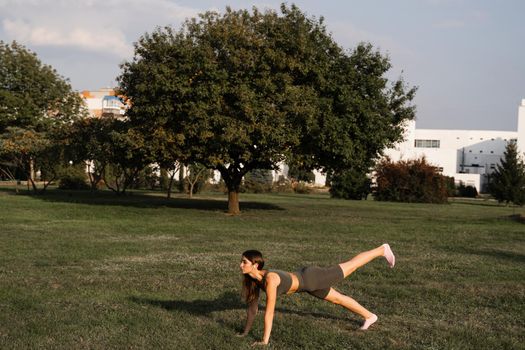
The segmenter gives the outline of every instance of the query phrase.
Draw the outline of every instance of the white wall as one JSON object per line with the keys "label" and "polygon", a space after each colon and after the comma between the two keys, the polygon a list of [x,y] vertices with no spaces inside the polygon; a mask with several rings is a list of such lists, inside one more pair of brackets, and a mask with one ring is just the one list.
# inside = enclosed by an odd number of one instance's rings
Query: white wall
{"label": "white wall", "polygon": [[[457,180],[461,180],[468,185],[474,183],[479,192],[485,179],[481,174],[490,174],[503,156],[507,143],[517,139],[520,151],[525,153],[525,98],[521,103],[518,114],[518,131],[457,130],[433,129],[416,129],[415,123],[407,123],[405,130],[405,141],[397,144],[392,148],[385,151],[385,155],[390,157],[393,161],[415,159],[425,156],[428,162],[443,169],[442,173],[447,176],[452,176]],[[415,140],[439,140],[439,148],[429,148],[415,147]]]}
{"label": "white wall", "polygon": [[455,184],[458,185],[462,183],[466,186],[471,186],[475,187],[478,191],[478,193],[481,186],[481,175],[477,174],[457,174],[454,178]]}
{"label": "white wall", "polygon": [[521,155],[525,158],[524,154],[525,152],[525,99],[522,99],[520,107],[519,105],[518,114],[518,130],[517,135],[518,141],[517,143],[518,149]]}

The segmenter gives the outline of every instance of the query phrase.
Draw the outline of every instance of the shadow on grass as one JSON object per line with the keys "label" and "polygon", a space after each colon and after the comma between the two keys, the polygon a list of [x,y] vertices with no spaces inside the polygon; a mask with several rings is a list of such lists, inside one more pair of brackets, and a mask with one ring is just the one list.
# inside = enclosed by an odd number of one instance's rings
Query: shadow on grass
{"label": "shadow on grass", "polygon": [[[247,308],[240,300],[239,293],[229,292],[225,292],[216,299],[208,300],[204,300],[200,299],[191,301],[177,300],[164,300],[133,296],[127,299],[133,302],[143,305],[150,305],[162,308],[169,311],[181,311],[196,316],[207,316],[212,313],[230,310],[236,310]],[[326,313],[287,309],[280,307],[276,307],[275,311],[285,314],[291,314],[306,317],[312,317],[328,319],[349,322],[353,322],[350,319],[336,316]],[[361,325],[355,320],[356,325]],[[264,308],[261,310],[264,312]]]}
{"label": "shadow on grass", "polygon": [[453,250],[456,252],[466,254],[486,256],[499,259],[512,261],[518,263],[525,263],[525,254],[514,252],[500,250],[487,248],[488,249],[479,249],[458,247],[458,248]]}
{"label": "shadow on grass", "polygon": [[[228,208],[228,203],[226,198],[222,199],[198,198],[189,198],[173,197],[169,199],[160,196],[159,192],[134,192],[124,195],[117,195],[108,191],[89,192],[91,191],[74,191],[50,190],[42,194],[33,194],[26,191],[17,195],[26,195],[43,201],[52,202],[75,203],[79,204],[96,205],[123,206],[142,208],[155,208],[162,207],[216,211],[221,211],[226,212]],[[284,210],[283,208],[272,203],[258,202],[244,202],[241,200],[240,205],[241,211],[258,210]],[[9,194],[15,194],[13,191]]]}
{"label": "shadow on grass", "polygon": [[494,201],[491,201],[483,199],[458,199],[451,197],[453,198],[449,198],[449,203],[457,205],[478,206],[501,207],[499,206],[501,206],[498,202]]}

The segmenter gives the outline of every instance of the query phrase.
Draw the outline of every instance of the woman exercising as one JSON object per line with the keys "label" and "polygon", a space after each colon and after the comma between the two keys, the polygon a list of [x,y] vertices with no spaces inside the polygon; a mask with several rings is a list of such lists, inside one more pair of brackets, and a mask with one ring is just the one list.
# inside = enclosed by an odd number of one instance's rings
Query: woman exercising
{"label": "woman exercising", "polygon": [[258,300],[261,289],[266,292],[267,301],[264,319],[264,333],[262,341],[254,343],[254,345],[264,345],[269,343],[277,296],[283,294],[292,294],[298,292],[306,292],[316,297],[344,307],[349,310],[362,316],[365,320],[360,330],[366,330],[377,321],[378,317],[366,309],[350,297],[338,292],[331,286],[341,281],[360,267],[378,257],[384,256],[392,269],[395,264],[395,257],[389,245],[384,244],[376,248],[359,254],[350,260],[334,266],[326,268],[314,266],[304,267],[293,273],[277,270],[263,270],[264,262],[261,252],[254,250],[245,251],[242,255],[240,268],[244,276],[242,294],[248,305],[246,325],[240,336],[246,336],[251,328],[258,310]]}

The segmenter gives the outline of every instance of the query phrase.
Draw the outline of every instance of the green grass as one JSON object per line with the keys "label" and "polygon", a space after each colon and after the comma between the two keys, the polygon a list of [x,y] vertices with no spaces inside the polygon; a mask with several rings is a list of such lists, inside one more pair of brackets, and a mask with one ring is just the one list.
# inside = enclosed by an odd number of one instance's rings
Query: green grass
{"label": "green grass", "polygon": [[396,269],[389,269],[385,261],[378,258],[335,287],[340,291],[349,294],[379,316],[379,321],[367,332],[359,332],[360,318],[338,307],[303,294],[281,297],[278,301],[270,349],[516,349],[525,347],[525,226],[508,218],[515,210],[483,201],[456,202],[448,205],[431,205],[332,200],[325,195],[241,195],[242,216],[230,217],[224,214],[225,197],[211,194],[192,200],[177,198],[168,201],[153,194],[138,193],[125,197],[117,197],[110,193],[91,194],[54,191],[42,196],[17,195],[0,190],[0,348],[97,349],[117,348],[244,349],[262,337],[263,321],[260,313],[250,336],[239,339],[233,335],[242,329],[245,312],[239,297],[240,277],[238,267],[241,251],[255,247],[265,253],[268,267],[290,270],[309,264],[331,265],[348,259],[359,252],[389,241],[397,257]]}

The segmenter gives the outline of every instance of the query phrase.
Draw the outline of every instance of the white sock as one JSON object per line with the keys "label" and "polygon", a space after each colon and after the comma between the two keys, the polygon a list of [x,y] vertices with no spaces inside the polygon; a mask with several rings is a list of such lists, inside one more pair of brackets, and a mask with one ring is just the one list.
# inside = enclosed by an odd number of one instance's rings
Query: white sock
{"label": "white sock", "polygon": [[361,330],[366,330],[379,319],[378,318],[375,314],[372,314],[371,318],[365,319],[365,321],[360,329]]}
{"label": "white sock", "polygon": [[384,251],[384,256],[386,259],[391,268],[393,268],[395,264],[395,256],[392,251],[389,245],[390,244],[385,243],[384,245],[383,243]]}

